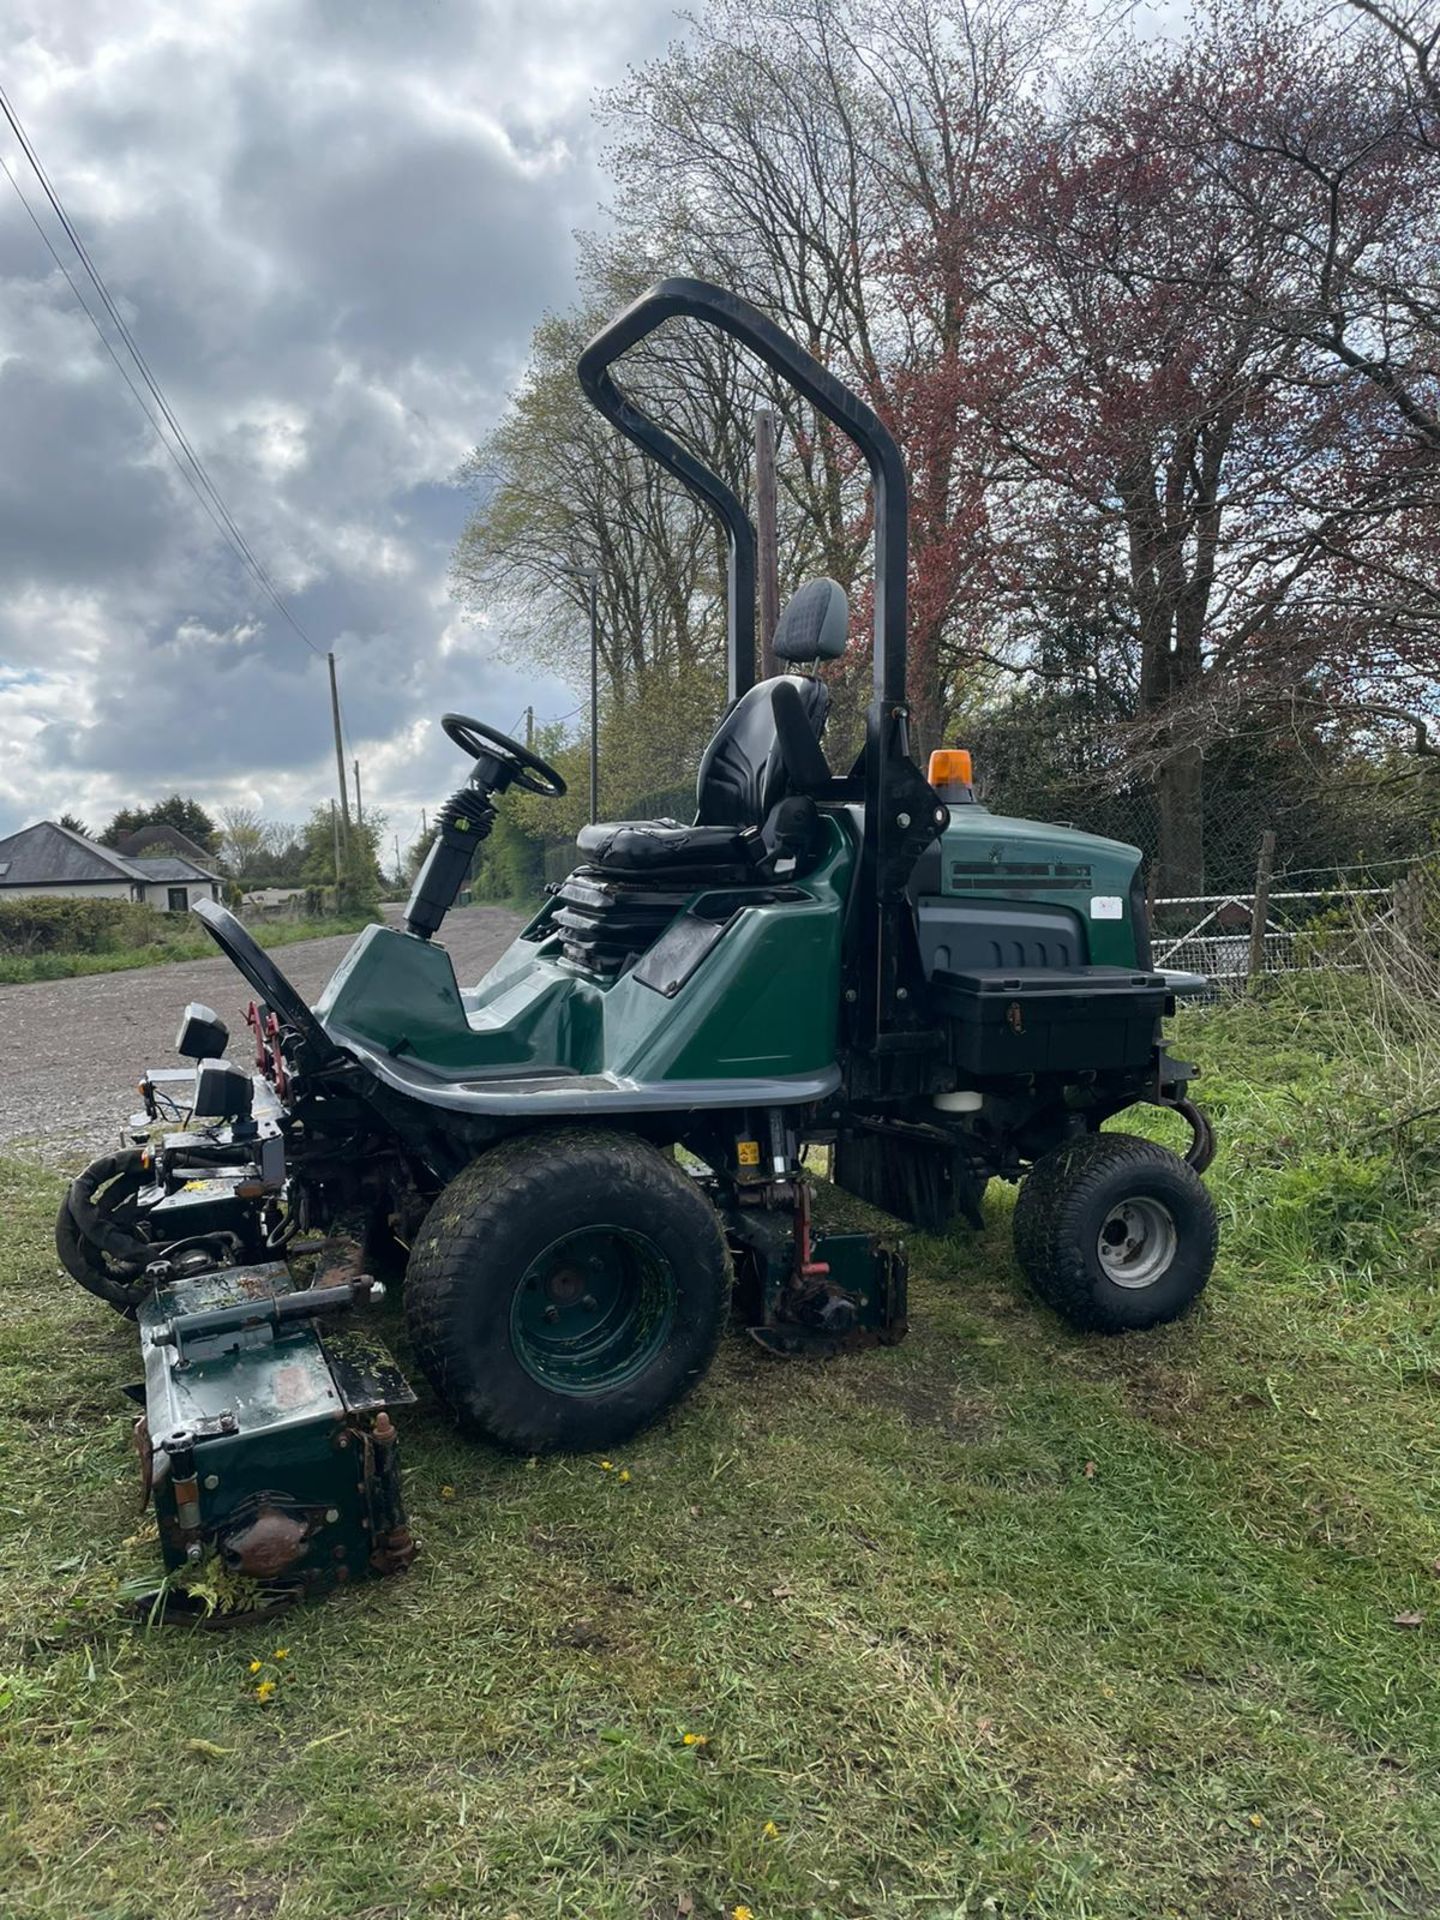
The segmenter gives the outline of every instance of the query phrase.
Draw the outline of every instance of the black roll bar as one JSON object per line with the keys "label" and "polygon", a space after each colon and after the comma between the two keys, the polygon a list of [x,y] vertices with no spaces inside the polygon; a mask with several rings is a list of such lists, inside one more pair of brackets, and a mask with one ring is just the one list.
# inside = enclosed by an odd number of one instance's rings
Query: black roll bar
{"label": "black roll bar", "polygon": [[[755,536],[748,514],[726,482],[630,400],[608,371],[617,358],[672,318],[697,318],[729,334],[755,353],[859,447],[869,467],[874,501],[874,696],[868,708],[863,761],[864,831],[852,903],[854,989],[847,990],[847,1026],[860,1047],[872,1052],[921,1052],[932,1039],[915,1004],[915,986],[921,981],[913,920],[903,889],[920,851],[935,838],[946,812],[909,757],[906,663],[908,560],[908,486],[903,460],[893,436],[869,407],[749,302],[715,285],[691,278],[668,278],[651,288],[594,337],[580,356],[577,373],[585,395],[623,434],[666,468],[717,514],[728,536],[727,667],[731,701],[751,687],[755,677]],[[896,1084],[877,1074],[876,1088]]]}
{"label": "black roll bar", "polygon": [[749,302],[715,285],[691,278],[669,278],[648,290],[596,335],[583,351],[576,370],[585,395],[619,430],[668,469],[715,512],[726,529],[729,545],[727,626],[729,694],[732,700],[754,683],[755,671],[755,535],[744,506],[722,479],[630,400],[608,371],[618,357],[669,320],[686,316],[704,321],[740,340],[855,442],[866,458],[873,486],[875,522],[874,690],[883,701],[904,703],[906,682],[907,482],[899,447],[873,411]]}

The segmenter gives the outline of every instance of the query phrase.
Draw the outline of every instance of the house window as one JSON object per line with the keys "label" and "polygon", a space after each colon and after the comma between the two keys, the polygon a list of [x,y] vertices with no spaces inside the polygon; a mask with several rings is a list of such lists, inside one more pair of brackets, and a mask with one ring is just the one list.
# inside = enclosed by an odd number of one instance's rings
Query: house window
{"label": "house window", "polygon": [[168,891],[168,910],[172,912],[183,912],[188,910],[188,895],[186,887],[170,887]]}

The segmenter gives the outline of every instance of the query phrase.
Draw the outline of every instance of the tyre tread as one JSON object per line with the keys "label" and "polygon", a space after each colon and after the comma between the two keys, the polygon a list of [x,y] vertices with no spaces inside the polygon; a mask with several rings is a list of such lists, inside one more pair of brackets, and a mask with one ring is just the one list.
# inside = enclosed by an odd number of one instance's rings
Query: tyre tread
{"label": "tyre tread", "polygon": [[[558,1157],[582,1179],[586,1160],[605,1181],[620,1177],[661,1190],[696,1207],[696,1235],[713,1234],[712,1252],[728,1283],[729,1259],[718,1217],[687,1175],[639,1136],[593,1129],[565,1128],[513,1137],[490,1148],[453,1180],[435,1200],[412,1246],[404,1290],[407,1326],[419,1362],[438,1394],[462,1425],[516,1451],[534,1451],[534,1437],[476,1389],[472,1359],[461,1336],[464,1299],[489,1259],[488,1246],[544,1205]],[[707,1369],[722,1335],[728,1303],[728,1284],[719,1289],[715,1307],[703,1327],[695,1361],[677,1387],[627,1429],[632,1433],[654,1422],[689,1393]]]}
{"label": "tyre tread", "polygon": [[[1097,1133],[1078,1136],[1038,1160],[1022,1185],[1014,1212],[1013,1241],[1018,1262],[1031,1288],[1073,1326],[1088,1331],[1121,1332],[1181,1317],[1207,1285],[1218,1244],[1218,1226],[1211,1196],[1188,1164],[1170,1149],[1154,1141],[1122,1133]],[[1202,1237],[1190,1250],[1202,1267],[1197,1285],[1168,1311],[1119,1316],[1096,1297],[1094,1280],[1071,1222],[1099,1187],[1124,1170],[1158,1167],[1181,1173],[1195,1203],[1194,1229]]]}

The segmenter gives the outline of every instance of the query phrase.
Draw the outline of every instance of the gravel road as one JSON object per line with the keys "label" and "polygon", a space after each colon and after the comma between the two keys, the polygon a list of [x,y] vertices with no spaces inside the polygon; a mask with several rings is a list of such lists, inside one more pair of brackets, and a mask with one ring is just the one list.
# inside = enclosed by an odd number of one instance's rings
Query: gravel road
{"label": "gravel road", "polygon": [[[25,985],[0,985],[0,1151],[34,1153],[67,1169],[114,1142],[117,1129],[137,1104],[133,1089],[141,1066],[178,1066],[173,1043],[181,1011],[191,999],[211,1005],[230,1024],[232,1058],[248,1060],[249,1035],[242,1022],[251,992],[227,960],[217,953],[216,958]],[[456,912],[447,922],[443,934],[462,986],[474,984],[511,941],[523,917],[501,908],[476,907]],[[355,936],[345,935],[277,948],[274,959],[307,999],[313,1003]]]}

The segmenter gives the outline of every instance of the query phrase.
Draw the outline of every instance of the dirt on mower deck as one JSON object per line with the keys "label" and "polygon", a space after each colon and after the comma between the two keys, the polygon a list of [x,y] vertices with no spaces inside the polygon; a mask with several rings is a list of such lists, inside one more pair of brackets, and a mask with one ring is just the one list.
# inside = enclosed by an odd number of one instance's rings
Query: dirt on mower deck
{"label": "dirt on mower deck", "polygon": [[[230,1025],[232,1059],[249,1062],[249,1035],[242,1021],[251,992],[227,959],[218,954],[215,958],[48,982],[0,986],[0,1151],[34,1153],[64,1168],[116,1142],[118,1127],[138,1103],[134,1091],[140,1068],[180,1065],[172,1049],[181,1011],[191,999],[211,1005]],[[474,984],[508,945],[524,917],[502,908],[476,907],[455,912],[446,922],[440,942],[450,951],[462,987]],[[314,1001],[356,936],[342,935],[277,948],[274,960],[308,1000]]]}

